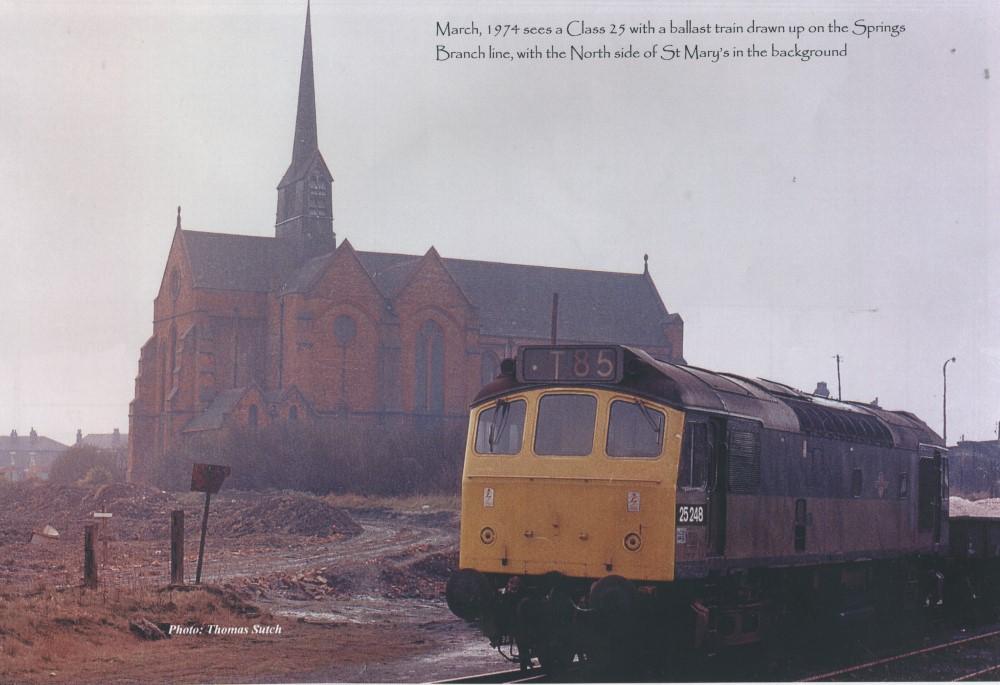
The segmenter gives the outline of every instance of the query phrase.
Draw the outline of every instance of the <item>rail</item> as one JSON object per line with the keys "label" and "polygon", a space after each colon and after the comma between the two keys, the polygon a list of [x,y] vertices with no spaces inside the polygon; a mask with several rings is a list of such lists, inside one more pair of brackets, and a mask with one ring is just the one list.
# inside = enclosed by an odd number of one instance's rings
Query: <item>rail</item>
{"label": "rail", "polygon": [[[963,649],[992,638],[1000,638],[1000,630],[993,630],[985,633],[901,653],[894,655],[820,674],[802,678],[801,682],[815,682],[836,679],[840,680],[846,675],[857,674],[878,669],[884,669],[891,664],[901,665],[904,661],[956,648]],[[999,664],[970,673],[965,673],[953,679],[955,681],[963,681],[972,679],[1000,669]],[[900,673],[895,674],[890,678],[884,673],[868,673],[860,679],[871,681],[886,680],[899,680]],[[912,678],[918,680],[938,680],[926,676],[925,665],[915,674],[922,677]]]}

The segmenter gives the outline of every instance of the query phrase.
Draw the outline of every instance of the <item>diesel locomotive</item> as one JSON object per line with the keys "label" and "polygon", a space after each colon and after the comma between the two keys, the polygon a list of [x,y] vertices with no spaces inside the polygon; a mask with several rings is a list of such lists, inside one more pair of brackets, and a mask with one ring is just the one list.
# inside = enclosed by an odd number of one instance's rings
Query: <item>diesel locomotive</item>
{"label": "diesel locomotive", "polygon": [[[575,659],[669,658],[673,650],[745,645],[819,625],[847,628],[884,616],[918,616],[943,605],[955,565],[949,547],[947,453],[939,436],[911,413],[810,395],[783,384],[659,361],[640,349],[614,345],[525,346],[473,400],[463,476],[459,568],[448,581],[446,597],[453,614],[478,624],[494,646],[525,667],[536,657],[546,669],[559,669]],[[994,528],[961,532],[984,543],[978,554],[995,558],[1000,550],[1000,532]],[[982,595],[983,569],[964,575],[958,593],[970,602]]]}

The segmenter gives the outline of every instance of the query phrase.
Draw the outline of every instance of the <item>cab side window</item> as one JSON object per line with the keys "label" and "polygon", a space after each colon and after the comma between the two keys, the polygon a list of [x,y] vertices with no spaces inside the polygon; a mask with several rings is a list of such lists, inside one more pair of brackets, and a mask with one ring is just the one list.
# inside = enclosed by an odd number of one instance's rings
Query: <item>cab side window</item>
{"label": "cab side window", "polygon": [[704,487],[706,482],[708,454],[708,432],[706,423],[689,422],[685,426],[678,473],[678,487]]}
{"label": "cab side window", "polygon": [[521,449],[524,429],[526,405],[524,400],[502,401],[493,406],[481,411],[478,416],[476,432],[475,451],[481,454],[517,454]]}

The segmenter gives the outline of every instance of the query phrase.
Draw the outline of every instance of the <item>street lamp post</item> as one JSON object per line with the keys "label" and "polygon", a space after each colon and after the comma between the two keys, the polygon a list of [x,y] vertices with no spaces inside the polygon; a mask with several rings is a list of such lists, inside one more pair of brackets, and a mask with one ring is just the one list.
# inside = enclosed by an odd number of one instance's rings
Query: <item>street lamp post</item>
{"label": "street lamp post", "polygon": [[947,446],[947,367],[948,363],[956,362],[956,357],[953,356],[945,361],[942,368],[943,380],[943,434],[942,436],[945,448]]}

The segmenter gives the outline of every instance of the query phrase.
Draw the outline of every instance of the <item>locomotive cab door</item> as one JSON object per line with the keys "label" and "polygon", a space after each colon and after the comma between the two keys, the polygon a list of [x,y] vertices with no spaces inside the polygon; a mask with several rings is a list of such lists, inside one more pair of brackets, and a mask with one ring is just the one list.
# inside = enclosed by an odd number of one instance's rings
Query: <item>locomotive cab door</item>
{"label": "locomotive cab door", "polygon": [[918,522],[918,529],[932,532],[932,538],[934,542],[940,542],[941,537],[943,510],[943,489],[945,485],[942,471],[945,466],[940,451],[935,450],[932,457],[922,455],[918,462],[918,500],[917,504]]}
{"label": "locomotive cab door", "polygon": [[725,552],[727,517],[727,496],[729,480],[728,458],[726,440],[726,419],[712,418],[709,423],[708,438],[709,456],[707,489],[708,551],[709,556],[723,556]]}

